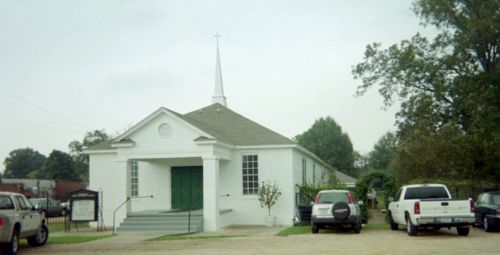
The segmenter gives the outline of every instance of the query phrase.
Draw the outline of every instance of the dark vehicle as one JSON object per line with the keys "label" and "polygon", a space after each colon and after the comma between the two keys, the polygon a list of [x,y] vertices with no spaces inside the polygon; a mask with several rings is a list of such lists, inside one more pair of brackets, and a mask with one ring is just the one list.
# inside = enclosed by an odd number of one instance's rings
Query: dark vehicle
{"label": "dark vehicle", "polygon": [[34,207],[47,217],[53,217],[64,216],[68,213],[68,209],[65,207],[61,206],[60,202],[51,198],[31,198],[30,201]]}
{"label": "dark vehicle", "polygon": [[475,208],[475,222],[477,226],[482,226],[486,232],[490,232],[499,227],[500,225],[500,191],[495,192],[488,192],[480,194],[477,201]]}

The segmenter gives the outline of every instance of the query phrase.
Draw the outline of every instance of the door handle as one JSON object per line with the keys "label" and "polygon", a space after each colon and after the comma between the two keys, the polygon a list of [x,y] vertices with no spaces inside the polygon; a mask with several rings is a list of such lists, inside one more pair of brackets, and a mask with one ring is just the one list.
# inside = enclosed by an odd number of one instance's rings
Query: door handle
{"label": "door handle", "polygon": [[399,205],[396,205],[397,208],[399,208]]}

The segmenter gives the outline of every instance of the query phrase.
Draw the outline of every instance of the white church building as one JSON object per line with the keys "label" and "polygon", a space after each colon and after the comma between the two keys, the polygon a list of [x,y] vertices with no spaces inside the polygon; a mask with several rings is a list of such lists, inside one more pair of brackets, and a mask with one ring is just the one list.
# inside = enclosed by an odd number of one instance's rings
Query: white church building
{"label": "white church building", "polygon": [[[263,225],[267,210],[260,205],[257,195],[258,187],[262,181],[275,181],[279,186],[282,194],[270,212],[277,217],[277,225],[292,225],[296,212],[296,200],[297,184],[327,182],[334,170],[315,155],[302,147],[292,140],[254,122],[228,108],[224,95],[220,65],[219,49],[217,45],[215,93],[211,105],[184,114],[162,107],[155,111],[124,133],[109,142],[96,145],[86,149],[90,159],[89,180],[89,188],[102,193],[102,220],[106,226],[111,226],[125,221],[128,216],[143,212],[164,212],[181,211],[189,209],[197,210],[201,214],[203,231],[216,231],[229,225]],[[339,180],[346,182],[353,182],[353,178],[337,173]],[[122,208],[118,207],[130,198]]]}

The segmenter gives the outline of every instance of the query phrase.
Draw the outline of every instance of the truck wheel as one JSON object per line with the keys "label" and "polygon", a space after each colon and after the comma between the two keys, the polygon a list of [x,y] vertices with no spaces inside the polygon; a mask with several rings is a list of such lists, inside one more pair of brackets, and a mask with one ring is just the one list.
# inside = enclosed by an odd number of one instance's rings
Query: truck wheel
{"label": "truck wheel", "polygon": [[392,214],[389,210],[388,217],[388,221],[390,225],[391,230],[398,230],[398,226],[399,228],[398,224],[397,224],[393,221]]}
{"label": "truck wheel", "polygon": [[492,232],[493,230],[493,226],[490,224],[489,223],[487,218],[485,216],[483,219],[483,228],[485,232]]}
{"label": "truck wheel", "polygon": [[312,224],[312,232],[313,234],[317,234],[319,231],[319,226],[316,224]]}
{"label": "truck wheel", "polygon": [[2,248],[3,254],[10,255],[16,255],[18,250],[19,244],[19,234],[18,230],[14,230],[10,242],[7,243],[2,246]]}
{"label": "truck wheel", "polygon": [[469,234],[469,229],[470,231],[469,227],[457,227],[457,232],[459,236],[468,236]]}
{"label": "truck wheel", "polygon": [[48,238],[48,233],[49,235],[48,229],[46,225],[42,225],[39,230],[37,234],[38,235],[32,236],[27,238],[28,244],[33,247],[41,246],[45,244],[47,242]]}
{"label": "truck wheel", "polygon": [[417,236],[418,231],[416,226],[413,225],[409,216],[406,217],[407,232],[409,236]]}

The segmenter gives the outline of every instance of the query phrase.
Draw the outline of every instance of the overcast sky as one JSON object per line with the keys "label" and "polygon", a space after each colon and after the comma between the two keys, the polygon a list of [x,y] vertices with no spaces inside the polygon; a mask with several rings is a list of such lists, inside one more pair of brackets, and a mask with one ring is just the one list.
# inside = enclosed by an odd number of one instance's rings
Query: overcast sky
{"label": "overcast sky", "polygon": [[162,106],[181,113],[186,113],[210,104],[214,83],[215,55],[215,32],[222,34],[220,42],[223,82],[229,108],[285,136],[292,137],[308,129],[317,118],[332,116],[349,135],[356,151],[369,152],[380,136],[394,128],[396,106],[383,111],[382,99],[375,90],[362,97],[353,97],[360,82],[352,78],[351,67],[362,60],[365,46],[373,42],[380,42],[386,46],[411,37],[418,31],[425,32],[419,24],[419,20],[411,11],[411,2],[399,0],[371,1],[269,1],[113,1],[91,0],[71,1],[35,1],[2,0],[0,4],[0,158],[2,162],[10,151],[18,148],[31,147],[47,155],[54,149],[66,151],[69,141],[82,139],[86,131],[103,128],[110,133],[121,132]]}

